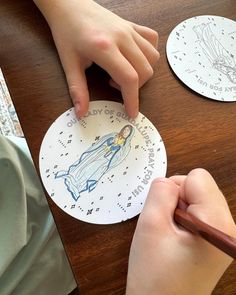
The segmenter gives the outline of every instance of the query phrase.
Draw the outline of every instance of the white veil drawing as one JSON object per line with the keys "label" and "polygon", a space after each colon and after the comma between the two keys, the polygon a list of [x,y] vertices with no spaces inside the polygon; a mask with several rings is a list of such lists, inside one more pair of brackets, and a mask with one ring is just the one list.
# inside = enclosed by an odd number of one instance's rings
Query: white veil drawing
{"label": "white veil drawing", "polygon": [[234,56],[227,50],[223,46],[216,37],[213,33],[210,27],[210,23],[207,24],[203,23],[200,25],[193,27],[193,31],[196,33],[198,40],[203,52],[210,62],[213,67],[222,73],[227,76],[227,77],[232,83],[236,84],[236,64],[234,60]]}
{"label": "white veil drawing", "polygon": [[131,140],[134,134],[134,128],[130,125],[126,125],[118,132],[114,132],[101,137],[97,142],[92,144],[86,151],[82,153],[80,157],[77,161],[70,165],[66,171],[58,171],[55,175],[56,179],[60,178],[64,178],[64,183],[67,189],[71,194],[72,198],[77,201],[83,192],[90,192],[94,190],[98,184],[100,179],[109,171],[120,164],[127,156],[131,148]]}

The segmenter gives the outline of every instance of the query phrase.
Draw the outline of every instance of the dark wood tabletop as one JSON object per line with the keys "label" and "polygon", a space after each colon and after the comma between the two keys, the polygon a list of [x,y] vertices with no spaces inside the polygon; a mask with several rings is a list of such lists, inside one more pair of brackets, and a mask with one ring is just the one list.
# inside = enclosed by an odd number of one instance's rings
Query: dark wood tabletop
{"label": "dark wood tabletop", "polygon": [[[171,31],[177,24],[186,19],[198,15],[219,15],[236,20],[236,0],[156,0],[128,0],[100,0],[99,3],[126,19],[150,27],[159,32],[159,47],[161,58],[155,69],[153,78],[140,90],[140,110],[156,126],[164,141],[168,157],[168,166],[167,177],[176,174],[186,174],[192,169],[198,167],[206,168],[214,177],[227,199],[232,213],[236,221],[236,103],[224,103],[205,98],[187,88],[173,73],[168,64],[165,52],[166,41]],[[55,119],[72,105],[65,78],[49,28],[38,9],[31,0],[0,0],[0,65],[2,69],[37,169],[40,146],[45,133]],[[81,295],[103,295],[124,294],[125,288],[129,248],[138,217],[122,223],[104,226],[85,223],[75,219],[65,213],[48,198],[48,200],[80,290]],[[94,65],[87,73],[91,100],[104,99],[122,102],[120,93],[110,88],[107,83],[109,76],[99,68]],[[218,295],[236,295],[236,263],[233,263],[219,282],[213,294]]]}

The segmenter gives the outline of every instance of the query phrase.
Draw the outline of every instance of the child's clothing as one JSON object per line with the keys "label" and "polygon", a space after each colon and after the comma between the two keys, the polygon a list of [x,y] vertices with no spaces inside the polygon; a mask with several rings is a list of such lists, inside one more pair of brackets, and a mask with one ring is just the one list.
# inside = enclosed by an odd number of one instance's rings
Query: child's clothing
{"label": "child's clothing", "polygon": [[21,148],[2,136],[0,136],[0,295],[66,295],[76,288],[76,284],[53,219],[40,183],[31,159],[27,154],[27,150],[22,150]]}

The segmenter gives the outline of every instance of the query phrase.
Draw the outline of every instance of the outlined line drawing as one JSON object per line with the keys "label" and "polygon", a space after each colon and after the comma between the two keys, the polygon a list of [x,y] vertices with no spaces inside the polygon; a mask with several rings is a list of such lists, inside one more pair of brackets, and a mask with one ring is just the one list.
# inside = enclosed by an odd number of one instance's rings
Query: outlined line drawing
{"label": "outlined line drawing", "polygon": [[[94,224],[112,224],[125,221],[140,213],[144,205],[151,182],[158,177],[165,177],[167,168],[167,159],[165,146],[158,131],[151,121],[141,113],[134,119],[129,118],[126,113],[123,104],[117,102],[104,100],[90,101],[88,115],[81,120],[77,120],[74,108],[67,110],[54,120],[44,136],[40,149],[39,158],[39,168],[43,184],[52,202],[67,214],[79,220]],[[75,181],[75,188],[69,182],[73,176]],[[64,184],[67,177],[68,187]],[[93,178],[91,171],[95,173]],[[67,146],[61,145],[60,141]]]}
{"label": "outlined line drawing", "polygon": [[60,178],[64,178],[64,183],[67,189],[71,194],[72,198],[77,201],[83,192],[89,192],[93,191],[96,187],[101,178],[109,171],[120,164],[126,158],[130,151],[131,147],[131,140],[134,134],[134,128],[130,125],[126,125],[118,132],[111,133],[101,137],[98,141],[92,144],[80,157],[75,163],[69,165],[68,170],[64,171],[58,171],[55,175],[56,179]]}
{"label": "outlined line drawing", "polygon": [[226,50],[213,33],[210,27],[210,23],[203,23],[193,27],[193,30],[197,36],[199,44],[203,52],[207,58],[210,62],[213,68],[214,68],[223,74],[226,75],[230,82],[236,84],[236,63],[233,54]]}

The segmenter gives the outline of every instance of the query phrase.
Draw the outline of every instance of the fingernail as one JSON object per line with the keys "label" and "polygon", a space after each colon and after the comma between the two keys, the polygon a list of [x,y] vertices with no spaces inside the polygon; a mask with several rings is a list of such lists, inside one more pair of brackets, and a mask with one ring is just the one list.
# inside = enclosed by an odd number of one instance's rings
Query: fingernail
{"label": "fingernail", "polygon": [[168,184],[173,186],[173,185],[177,186],[171,179],[163,177],[158,177],[152,181],[156,182],[154,183],[163,183]]}
{"label": "fingernail", "polygon": [[170,183],[170,180],[167,178],[163,177],[159,177],[155,179],[155,182],[159,182]]}

